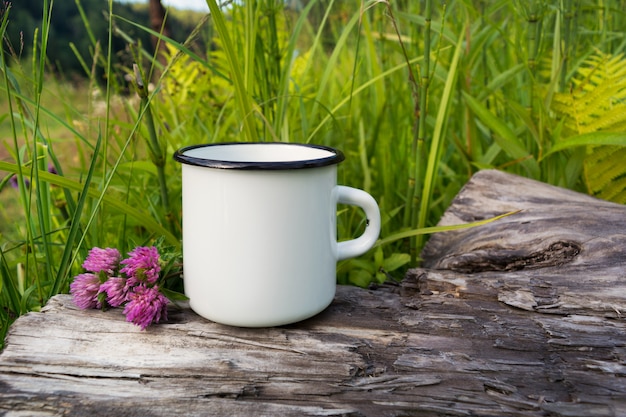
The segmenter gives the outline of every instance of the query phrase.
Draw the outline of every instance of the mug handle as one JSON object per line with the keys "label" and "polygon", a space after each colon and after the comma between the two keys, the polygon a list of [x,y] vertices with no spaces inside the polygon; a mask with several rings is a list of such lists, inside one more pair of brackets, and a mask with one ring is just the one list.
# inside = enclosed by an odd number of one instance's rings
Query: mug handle
{"label": "mug handle", "polygon": [[363,234],[357,238],[337,243],[337,260],[342,260],[359,256],[368,251],[376,242],[380,234],[381,222],[380,211],[376,201],[371,195],[364,191],[351,187],[338,185],[337,188],[337,203],[359,206],[364,210],[367,220],[366,228]]}

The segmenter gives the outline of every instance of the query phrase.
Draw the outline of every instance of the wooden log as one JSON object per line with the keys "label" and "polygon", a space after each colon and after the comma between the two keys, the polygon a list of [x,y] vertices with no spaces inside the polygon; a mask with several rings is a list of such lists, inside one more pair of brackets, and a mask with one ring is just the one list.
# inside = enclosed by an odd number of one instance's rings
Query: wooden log
{"label": "wooden log", "polygon": [[506,174],[485,170],[472,178],[444,216],[442,223],[474,220],[521,208],[523,212],[480,228],[434,235],[423,252],[424,268],[411,270],[402,284],[366,289],[339,286],[334,303],[317,317],[290,326],[262,329],[231,328],[203,320],[187,308],[170,310],[170,321],[141,331],[125,321],[119,309],[105,312],[78,310],[67,295],[55,296],[41,312],[24,315],[13,325],[0,358],[0,410],[8,416],[88,415],[93,416],[248,416],[252,415],[317,416],[626,416],[626,292],[623,288],[626,268],[624,219],[626,208]]}
{"label": "wooden log", "polygon": [[434,235],[422,252],[424,268],[429,270],[428,285],[433,290],[439,288],[457,292],[460,297],[476,292],[471,297],[496,297],[502,302],[525,310],[556,314],[581,314],[620,318],[626,313],[626,206],[595,199],[585,195],[494,171],[483,171],[477,175],[464,187],[440,221],[442,225],[465,223],[516,210],[523,212],[476,229],[470,229]]}

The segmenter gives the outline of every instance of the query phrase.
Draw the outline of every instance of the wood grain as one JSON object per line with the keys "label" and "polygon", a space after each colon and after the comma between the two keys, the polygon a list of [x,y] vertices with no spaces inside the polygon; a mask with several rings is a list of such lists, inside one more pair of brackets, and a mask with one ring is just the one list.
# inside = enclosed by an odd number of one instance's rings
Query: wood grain
{"label": "wood grain", "polygon": [[424,250],[424,268],[411,270],[403,282],[367,289],[339,286],[334,303],[317,317],[289,326],[264,329],[231,328],[204,320],[185,307],[170,309],[170,321],[142,331],[125,321],[121,311],[78,311],[67,294],[54,297],[42,312],[25,314],[13,325],[0,358],[0,410],[7,416],[175,416],[306,416],[626,416],[626,290],[625,208],[506,174],[486,170],[473,177],[448,210],[441,223],[465,222],[523,208],[523,212],[480,228],[434,235]]}

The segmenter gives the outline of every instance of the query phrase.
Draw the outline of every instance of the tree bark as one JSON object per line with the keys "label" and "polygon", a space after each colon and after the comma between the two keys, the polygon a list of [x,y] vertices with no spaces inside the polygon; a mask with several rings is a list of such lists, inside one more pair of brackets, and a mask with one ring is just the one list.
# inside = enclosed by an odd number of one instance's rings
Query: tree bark
{"label": "tree bark", "polygon": [[[167,37],[171,37],[171,32],[168,24],[165,18],[166,14],[166,11],[160,0],[149,0],[149,13],[151,29],[156,32],[161,34]],[[163,63],[165,58],[164,54],[166,51],[166,43],[155,36],[152,37],[153,46],[158,56],[159,60]]]}
{"label": "tree bark", "polygon": [[294,325],[264,329],[247,329],[222,326],[200,318],[186,307],[170,309],[170,321],[142,331],[125,321],[119,309],[105,312],[77,310],[68,295],[55,296],[41,312],[22,316],[11,328],[4,351],[0,356],[0,409],[10,416],[34,415],[151,416],[349,415],[364,416],[626,416],[626,279],[626,207],[491,170],[475,175],[454,201],[441,223],[467,222],[522,208],[522,212],[482,227],[433,235],[423,252],[424,268],[410,270],[402,284],[389,284],[374,288],[339,287],[333,305],[316,317]]}

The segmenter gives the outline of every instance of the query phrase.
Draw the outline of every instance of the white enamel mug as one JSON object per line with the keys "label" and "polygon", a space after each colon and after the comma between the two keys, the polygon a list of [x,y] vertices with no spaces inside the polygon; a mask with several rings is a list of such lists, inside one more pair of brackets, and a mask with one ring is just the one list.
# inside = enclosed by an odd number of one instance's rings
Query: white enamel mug
{"label": "white enamel mug", "polygon": [[[336,288],[336,264],[338,260],[359,256],[371,248],[377,240],[380,230],[380,213],[376,201],[365,191],[336,184],[337,165],[345,158],[340,151],[328,147],[288,143],[227,143],[190,146],[176,151],[173,159],[182,163],[183,243],[183,274],[185,295],[189,298],[190,307],[201,316],[222,324],[245,327],[267,327],[294,323],[313,316],[325,309],[333,300]],[[336,212],[338,203],[354,205],[363,208],[368,224],[362,235],[355,239],[338,243],[336,235]]]}

